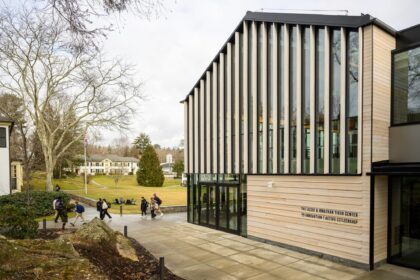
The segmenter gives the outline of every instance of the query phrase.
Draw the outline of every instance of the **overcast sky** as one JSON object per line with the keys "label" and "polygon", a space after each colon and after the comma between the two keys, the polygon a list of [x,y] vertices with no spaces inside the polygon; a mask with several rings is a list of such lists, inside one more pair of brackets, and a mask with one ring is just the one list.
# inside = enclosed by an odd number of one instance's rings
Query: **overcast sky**
{"label": "overcast sky", "polygon": [[[165,0],[167,12],[158,20],[146,21],[133,16],[128,16],[121,23],[119,29],[109,35],[105,43],[105,49],[108,54],[121,57],[137,65],[138,73],[138,80],[144,82],[144,92],[147,96],[148,100],[140,105],[138,117],[133,120],[132,130],[126,134],[131,140],[142,131],[149,134],[153,142],[168,147],[177,146],[183,137],[183,106],[179,103],[188,93],[243,17],[247,11],[257,11],[262,9],[273,12],[290,12],[275,9],[311,9],[348,10],[350,15],[360,15],[360,13],[368,13],[398,30],[420,23],[419,8],[419,0],[381,0],[377,1],[367,0],[291,0],[263,1],[239,0]],[[103,143],[110,143],[119,135],[112,133],[104,133]],[[345,14],[339,11],[325,12],[319,12],[313,11],[312,13]]]}

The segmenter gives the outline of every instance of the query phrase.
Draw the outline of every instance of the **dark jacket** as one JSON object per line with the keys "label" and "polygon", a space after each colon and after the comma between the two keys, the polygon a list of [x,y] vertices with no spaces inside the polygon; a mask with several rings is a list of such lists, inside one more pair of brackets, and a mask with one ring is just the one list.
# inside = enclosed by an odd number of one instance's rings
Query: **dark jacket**
{"label": "dark jacket", "polygon": [[142,210],[146,210],[148,207],[148,202],[144,199],[142,199],[141,204],[141,208]]}
{"label": "dark jacket", "polygon": [[102,209],[102,201],[97,201],[96,205],[97,209],[97,211],[101,211]]}

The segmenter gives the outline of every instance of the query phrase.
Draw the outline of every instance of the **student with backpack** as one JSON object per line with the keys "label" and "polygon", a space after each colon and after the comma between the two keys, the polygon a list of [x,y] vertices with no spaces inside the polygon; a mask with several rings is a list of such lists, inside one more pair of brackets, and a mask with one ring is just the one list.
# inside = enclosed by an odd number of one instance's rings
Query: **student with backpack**
{"label": "student with backpack", "polygon": [[147,200],[143,197],[141,199],[140,208],[141,212],[141,216],[147,217],[147,212],[148,204]]}
{"label": "student with backpack", "polygon": [[99,217],[102,218],[102,200],[100,197],[99,199],[96,203],[96,207],[98,212],[99,212]]}
{"label": "student with backpack", "polygon": [[58,215],[58,210],[56,209],[56,205],[58,198],[57,196],[53,201],[53,208],[55,212],[54,222],[57,223],[58,223],[59,213]]}
{"label": "student with backpack", "polygon": [[65,226],[68,221],[67,209],[62,198],[60,196],[56,201],[55,207],[58,212],[58,216],[59,216],[63,224],[62,225],[62,230],[65,230]]}
{"label": "student with backpack", "polygon": [[151,197],[150,203],[151,215],[151,216],[153,220],[156,216],[155,212],[157,205],[156,200],[155,202],[154,197]]}
{"label": "student with backpack", "polygon": [[104,199],[103,198],[102,205],[102,211],[101,220],[102,220],[106,217],[104,216],[108,216],[109,219],[112,219],[111,215],[108,213],[108,209],[111,208],[111,204],[106,201],[108,200]]}
{"label": "student with backpack", "polygon": [[85,220],[83,216],[84,210],[85,212],[84,206],[83,206],[77,201],[75,202],[76,206],[76,210],[75,208],[76,215],[74,220],[73,223],[69,223],[73,226],[75,226],[75,224],[78,218],[80,217],[84,224],[85,222]]}
{"label": "student with backpack", "polygon": [[155,210],[160,213],[160,216],[163,216],[164,215],[162,211],[161,212],[161,207],[162,201],[156,194],[155,192],[153,195],[153,198],[156,203],[156,205]]}

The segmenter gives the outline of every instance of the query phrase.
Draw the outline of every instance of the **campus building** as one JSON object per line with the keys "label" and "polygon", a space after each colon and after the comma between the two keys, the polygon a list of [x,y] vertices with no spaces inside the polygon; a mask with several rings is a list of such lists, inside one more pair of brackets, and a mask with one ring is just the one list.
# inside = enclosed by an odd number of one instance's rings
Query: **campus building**
{"label": "campus building", "polygon": [[185,119],[185,170],[188,175],[188,222],[239,234],[255,239],[322,256],[372,270],[376,264],[388,262],[420,269],[420,25],[398,31],[370,15],[348,16],[248,12],[199,79],[183,102]]}
{"label": "campus building", "polygon": [[[86,172],[87,174],[96,175],[106,175],[115,174],[128,175],[132,175],[136,173],[138,169],[138,165],[139,159],[132,157],[122,157],[117,155],[108,155],[92,155],[88,156],[86,162],[86,167],[83,162],[80,166],[74,166],[73,171],[79,174]],[[83,161],[82,156],[79,160]]]}
{"label": "campus building", "polygon": [[12,133],[14,122],[7,118],[0,116],[0,195],[11,194],[12,190],[11,170],[10,151],[10,134]]}

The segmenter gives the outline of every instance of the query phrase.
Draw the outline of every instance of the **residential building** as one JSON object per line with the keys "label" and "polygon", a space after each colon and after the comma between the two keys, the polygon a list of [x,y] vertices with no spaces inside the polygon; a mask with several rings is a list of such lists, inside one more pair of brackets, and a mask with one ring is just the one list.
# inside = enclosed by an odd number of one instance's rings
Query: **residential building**
{"label": "residential building", "polygon": [[420,24],[399,32],[371,15],[349,16],[248,12],[231,35],[184,100],[184,153],[185,171],[188,176],[188,222],[230,232],[368,269],[384,262],[388,262],[420,269],[420,137]]}
{"label": "residential building", "polygon": [[11,194],[11,172],[10,151],[10,135],[13,129],[13,121],[7,118],[0,116],[0,195]]}
{"label": "residential building", "polygon": [[88,174],[96,175],[98,174],[102,174],[106,175],[115,174],[132,175],[136,173],[138,169],[138,165],[139,159],[132,157],[123,157],[115,155],[92,155],[87,157],[86,167],[84,164],[75,168],[74,171],[79,174],[83,173],[86,170]]}
{"label": "residential building", "polygon": [[22,191],[23,183],[23,170],[22,161],[18,160],[11,160],[11,192],[13,193]]}

